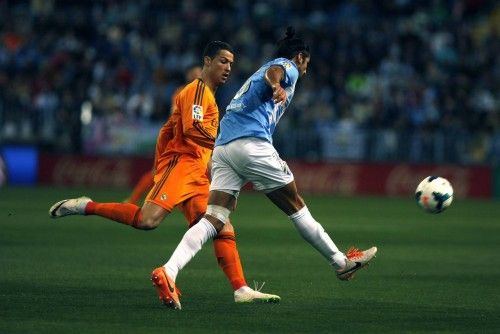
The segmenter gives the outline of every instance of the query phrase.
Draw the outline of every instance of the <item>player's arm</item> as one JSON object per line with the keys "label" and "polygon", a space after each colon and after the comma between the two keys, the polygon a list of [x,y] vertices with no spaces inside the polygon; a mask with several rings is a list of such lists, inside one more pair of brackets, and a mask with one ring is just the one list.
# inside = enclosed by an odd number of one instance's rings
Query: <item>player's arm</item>
{"label": "player's arm", "polygon": [[174,136],[174,130],[176,121],[174,115],[172,115],[165,124],[161,127],[159,138],[161,138],[161,143],[166,143],[171,140]]}
{"label": "player's arm", "polygon": [[284,79],[285,73],[283,67],[278,65],[271,65],[267,70],[264,75],[265,81],[271,88],[273,92],[273,101],[276,103],[280,103],[286,101],[287,95],[286,97],[286,92],[283,88],[280,83]]}
{"label": "player's arm", "polygon": [[186,103],[186,107],[182,111],[183,133],[187,138],[189,138],[199,145],[206,148],[213,149],[217,132],[218,122],[218,115],[216,108],[210,109],[211,102],[207,95],[204,91],[209,89],[202,84],[193,98],[188,98],[189,103]]}
{"label": "player's arm", "polygon": [[153,163],[153,175],[157,174],[156,173],[158,161],[159,157],[165,152],[167,145],[168,141],[172,138],[173,131],[173,127],[168,123],[171,123],[169,117],[169,120],[160,128],[156,143],[154,160]]}
{"label": "player's arm", "polygon": [[201,146],[206,148],[213,149],[215,143],[216,127],[214,132],[214,126],[208,125],[204,122],[196,120],[192,120],[191,126],[184,131],[184,135],[192,140],[197,144]]}
{"label": "player's arm", "polygon": [[181,86],[176,89],[172,95],[171,100],[171,105],[170,114],[173,115],[176,109],[176,104],[178,100],[178,96],[181,91],[182,91],[183,87],[184,86]]}
{"label": "player's arm", "polygon": [[179,118],[179,113],[177,112],[175,106],[172,114],[167,121],[162,127],[159,132],[158,138],[157,141],[157,151],[158,149],[161,153],[162,152],[164,147],[166,147],[167,143],[174,137],[175,133],[175,127],[177,122]]}
{"label": "player's arm", "polygon": [[177,107],[174,105],[171,116],[170,116],[165,124],[160,128],[156,143],[155,154],[153,169],[154,173],[157,165],[158,159],[167,149],[168,142],[174,138],[175,134],[175,128],[178,121],[180,117],[180,113],[178,111]]}
{"label": "player's arm", "polygon": [[[215,136],[217,133],[217,128],[213,128],[212,124],[207,124],[206,122],[195,120],[191,120],[191,125],[185,128],[184,135],[193,141],[197,144],[201,146],[206,148],[213,149],[215,142]],[[189,125],[190,124],[182,123],[185,125]]]}

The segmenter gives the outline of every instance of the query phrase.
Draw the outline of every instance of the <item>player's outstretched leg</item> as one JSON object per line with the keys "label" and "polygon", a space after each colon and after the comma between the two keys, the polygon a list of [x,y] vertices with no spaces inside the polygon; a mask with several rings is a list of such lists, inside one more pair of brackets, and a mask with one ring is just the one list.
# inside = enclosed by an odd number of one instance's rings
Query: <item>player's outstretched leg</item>
{"label": "player's outstretched leg", "polygon": [[338,248],[325,230],[312,216],[302,198],[298,193],[294,180],[287,185],[266,194],[270,200],[286,214],[292,222],[302,237],[324,256],[328,261],[336,270],[338,279],[347,280],[351,279],[356,271],[366,266],[371,259],[376,255],[377,248],[373,247],[364,251],[360,251],[354,248],[350,249],[347,254],[343,254]]}
{"label": "player's outstretched leg", "polygon": [[341,280],[348,280],[352,279],[355,273],[360,269],[368,265],[370,260],[376,256],[377,251],[377,247],[372,247],[366,250],[361,251],[353,247],[351,247],[346,254],[347,259],[345,267],[337,270],[337,277]]}
{"label": "player's outstretched leg", "polygon": [[146,230],[155,228],[163,218],[164,214],[160,219],[155,220],[151,223],[144,223],[143,218],[142,209],[135,204],[125,203],[99,203],[92,201],[89,197],[82,196],[82,197],[71,199],[65,199],[54,204],[49,210],[49,216],[53,218],[58,218],[70,215],[96,215],[113,220],[119,223],[131,226],[138,229]]}
{"label": "player's outstretched leg", "polygon": [[89,197],[83,196],[78,198],[61,200],[50,207],[49,212],[49,216],[52,218],[58,218],[70,215],[85,215],[85,209],[88,203],[92,201]]}

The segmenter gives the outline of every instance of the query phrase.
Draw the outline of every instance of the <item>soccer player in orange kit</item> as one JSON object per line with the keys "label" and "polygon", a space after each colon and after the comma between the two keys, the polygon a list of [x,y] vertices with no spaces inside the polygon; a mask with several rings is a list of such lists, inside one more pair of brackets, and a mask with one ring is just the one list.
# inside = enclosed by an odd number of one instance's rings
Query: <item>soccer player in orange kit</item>
{"label": "soccer player in orange kit", "polygon": [[[219,124],[219,113],[214,95],[217,87],[225,83],[230,73],[234,58],[232,47],[225,42],[214,41],[207,44],[203,53],[203,65],[201,77],[188,84],[176,95],[173,113],[161,129],[157,141],[154,169],[154,185],[148,195],[142,208],[130,203],[98,203],[85,196],[73,199],[65,199],[54,204],[48,211],[52,219],[71,215],[98,215],[138,229],[147,230],[156,228],[165,217],[176,207],[182,211],[190,226],[196,224],[206,211],[209,191],[209,181],[207,170]],[[214,239],[215,254],[222,269],[233,287],[235,302],[279,302],[280,296],[266,294],[249,288],[245,280],[235,240],[235,232],[229,221]],[[161,292],[160,282],[155,282],[161,301],[167,302]]]}
{"label": "soccer player in orange kit", "polygon": [[[154,185],[154,171],[148,171],[144,173],[134,187],[130,195],[124,202],[127,203],[138,204],[141,199]],[[185,72],[185,83],[187,84],[200,77],[201,75],[202,67],[198,65],[192,65],[187,68]],[[180,91],[186,86],[184,85],[179,86],[172,95],[171,114],[174,112],[175,102],[175,98]]]}

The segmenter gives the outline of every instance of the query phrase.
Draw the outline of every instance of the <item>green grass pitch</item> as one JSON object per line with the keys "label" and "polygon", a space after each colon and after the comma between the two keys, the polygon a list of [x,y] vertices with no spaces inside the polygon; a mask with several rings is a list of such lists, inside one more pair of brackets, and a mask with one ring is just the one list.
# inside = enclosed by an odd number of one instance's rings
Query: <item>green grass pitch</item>
{"label": "green grass pitch", "polygon": [[158,229],[146,233],[97,217],[68,217],[54,221],[47,216],[48,207],[57,200],[86,194],[99,201],[121,201],[128,192],[95,189],[21,188],[0,188],[0,333],[317,333],[348,332],[354,333],[409,332],[500,332],[500,202],[456,200],[448,211],[438,215],[426,214],[418,209],[412,198],[402,199],[363,197],[350,198],[305,196],[311,212],[330,234],[340,248],[379,246],[379,254],[369,267],[360,271],[352,282],[339,281],[325,260],[300,237],[286,217],[261,194],[242,193],[233,221],[237,231],[239,248],[248,282],[255,280],[267,282],[263,290],[281,295],[281,304],[238,305],[233,302],[232,290],[217,266],[210,242],[178,277],[177,282],[183,293],[183,311],[166,310],[159,302],[149,279],[150,271],[166,261],[187,228],[182,216],[176,213],[166,219]]}

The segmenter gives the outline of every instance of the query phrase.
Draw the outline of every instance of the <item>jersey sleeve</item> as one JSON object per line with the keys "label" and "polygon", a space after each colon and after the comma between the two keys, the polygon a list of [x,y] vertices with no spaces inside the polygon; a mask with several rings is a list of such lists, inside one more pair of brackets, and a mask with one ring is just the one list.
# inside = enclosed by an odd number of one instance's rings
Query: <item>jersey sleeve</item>
{"label": "jersey sleeve", "polygon": [[212,94],[209,92],[209,88],[200,80],[198,80],[198,84],[192,86],[192,89],[186,94],[182,114],[183,134],[199,145],[206,148],[213,149],[217,133],[218,121],[218,109]]}
{"label": "jersey sleeve", "polygon": [[155,152],[155,166],[160,155],[164,153],[166,149],[168,142],[174,137],[175,133],[175,128],[176,124],[180,117],[180,115],[174,103],[171,115],[161,128],[158,135]]}
{"label": "jersey sleeve", "polygon": [[293,65],[291,61],[286,59],[280,59],[273,65],[277,65],[282,67],[284,71],[284,77],[282,81],[283,82],[285,87],[291,86],[291,85],[295,84],[298,79],[299,75],[299,73],[295,65]]}

